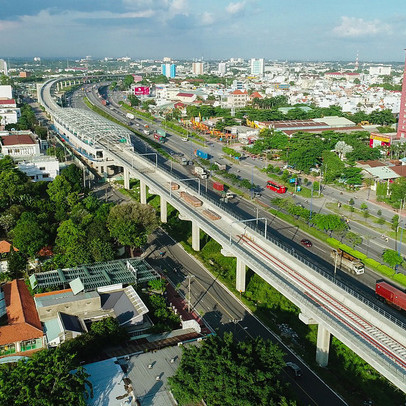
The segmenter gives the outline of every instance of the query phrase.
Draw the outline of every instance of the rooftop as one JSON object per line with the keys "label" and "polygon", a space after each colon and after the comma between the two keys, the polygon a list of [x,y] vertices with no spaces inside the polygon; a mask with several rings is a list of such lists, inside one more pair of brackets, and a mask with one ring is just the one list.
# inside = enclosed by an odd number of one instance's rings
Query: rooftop
{"label": "rooftop", "polygon": [[103,286],[107,286],[117,284],[139,284],[159,277],[147,262],[141,259],[123,259],[109,262],[90,264],[85,266],[81,266],[33,274],[29,278],[32,289],[43,287],[68,287],[75,288],[78,283],[83,285],[84,291],[91,291]]}
{"label": "rooftop", "polygon": [[16,104],[15,100],[13,99],[3,99],[1,100],[0,101],[0,105],[3,105]]}
{"label": "rooftop", "polygon": [[1,138],[2,142],[2,145],[6,146],[21,145],[35,145],[36,143],[32,138],[30,135],[26,134],[21,135],[17,135],[13,134],[15,135],[2,136]]}
{"label": "rooftop", "polygon": [[[2,240],[1,242],[0,240],[0,254],[2,254],[9,253],[12,245],[8,242],[6,240]],[[14,247],[13,246],[14,251],[18,251],[18,249]]]}
{"label": "rooftop", "polygon": [[8,324],[7,326],[0,327],[0,345],[11,344],[9,343],[43,337],[43,333],[41,324],[35,305],[34,301],[29,292],[28,289],[23,280],[13,280],[13,281],[4,285],[3,288],[6,305]]}
{"label": "rooftop", "polygon": [[90,374],[89,381],[92,383],[94,396],[86,401],[87,405],[98,406],[120,406],[124,404],[130,404],[124,402],[128,396],[124,396],[127,392],[124,386],[124,374],[122,369],[116,362],[116,357],[102,361],[89,364],[85,366],[86,373]]}

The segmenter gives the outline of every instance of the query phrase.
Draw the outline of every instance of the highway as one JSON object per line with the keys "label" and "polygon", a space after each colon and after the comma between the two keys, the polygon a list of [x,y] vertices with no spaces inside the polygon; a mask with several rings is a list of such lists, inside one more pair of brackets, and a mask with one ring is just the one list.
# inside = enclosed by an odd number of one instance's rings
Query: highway
{"label": "highway", "polygon": [[[334,272],[333,261],[330,256],[331,249],[328,245],[313,239],[312,237],[265,211],[256,203],[237,197],[229,201],[228,206],[229,210],[244,218],[256,217],[258,212],[258,217],[267,217],[274,236],[278,238],[330,273]],[[354,277],[341,270],[337,271],[337,277],[341,280],[353,285],[357,289],[363,290],[370,300],[376,301],[373,291],[377,280],[385,279],[382,275],[367,269],[365,274]],[[201,147],[191,142],[183,142],[178,135],[170,135],[162,146],[171,155],[179,154],[188,157],[193,157],[193,150]],[[128,124],[129,120],[125,116],[114,99],[112,101],[113,106],[104,106],[100,103],[100,99],[97,95],[97,89],[92,88],[92,92],[86,92],[86,96],[97,106],[104,109],[114,117]],[[381,239],[379,234],[375,233],[374,237],[366,243],[370,245],[365,249],[375,260],[381,260],[382,249],[387,248],[386,242]],[[228,171],[249,179],[251,178],[251,169],[255,163],[250,164],[250,158],[239,165],[232,166]],[[211,142],[210,153],[213,157],[212,162],[215,160],[230,164],[227,160],[219,158],[223,155],[222,144]],[[132,141],[138,151],[145,153],[154,151],[149,145],[134,136]],[[190,177],[192,166],[184,167],[172,162],[171,167],[174,172]],[[266,189],[262,191],[261,202],[269,204],[270,198],[280,195]],[[75,107],[88,108],[83,102],[84,92],[75,92]],[[264,184],[266,180],[262,173],[254,171],[254,184]],[[367,235],[365,227],[361,225],[360,229],[356,229],[357,223],[353,222],[350,228],[361,235]],[[314,246],[309,249],[300,245],[300,241],[305,238],[311,239]],[[145,121],[139,118],[135,122],[134,127],[141,132]],[[220,198],[212,189],[210,180],[208,193]],[[395,315],[397,311],[384,304],[386,310]],[[150,130],[162,128],[155,124],[148,123]],[[168,166],[169,162],[160,158],[160,164]],[[319,212],[321,208],[317,211],[317,206],[313,203],[314,212]],[[406,321],[406,317],[399,315],[404,322]],[[205,192],[205,182],[203,181],[203,189]],[[365,289],[364,285],[369,287],[371,289]],[[301,202],[306,205],[303,198]]]}
{"label": "highway", "polygon": [[[317,270],[312,262],[305,259],[294,250],[277,240],[273,239],[259,238],[257,233],[249,231],[248,236],[244,227],[236,223],[235,214],[229,215],[226,207],[218,209],[221,214],[220,220],[213,222],[207,221],[202,214],[201,209],[192,209],[167,189],[168,180],[177,179],[167,175],[162,169],[156,168],[152,171],[145,172],[145,159],[118,144],[113,132],[111,138],[113,144],[103,139],[99,141],[110,157],[114,159],[116,165],[123,167],[161,195],[184,215],[188,216],[191,221],[221,244],[233,256],[242,261],[267,282],[277,287],[280,292],[295,304],[301,307],[303,313],[326,326],[337,337],[356,352],[360,351],[373,366],[385,374],[390,374],[394,382],[399,382],[397,376],[403,381],[404,353],[402,344],[404,338],[393,339],[402,333],[371,309],[379,310],[371,303],[367,303],[367,307],[360,303],[365,300],[354,292],[347,296],[347,288],[334,281],[326,276],[321,278],[322,270]],[[46,97],[46,106],[51,106],[54,115],[67,115],[49,99],[49,87],[40,98]],[[208,196],[201,197],[206,208],[211,207],[215,210],[219,203]],[[370,322],[385,326],[385,333]],[[114,131],[120,131],[119,126]],[[141,163],[141,170],[137,169]]]}
{"label": "highway", "polygon": [[[163,231],[158,231],[151,239],[151,245],[148,249],[147,260],[157,269],[161,269],[167,278],[175,285],[181,284],[180,293],[187,298],[188,286],[187,275],[195,275],[190,284],[191,290],[191,304],[203,317],[204,321],[212,327],[219,335],[230,331],[238,339],[261,337],[279,344],[286,354],[285,361],[292,361],[299,365],[304,375],[296,379],[285,369],[283,379],[291,385],[294,392],[298,394],[299,405],[343,405],[347,404],[316,375],[286,346],[247,309],[214,277],[209,273],[175,241]],[[164,250],[165,255],[162,259],[157,253]]]}

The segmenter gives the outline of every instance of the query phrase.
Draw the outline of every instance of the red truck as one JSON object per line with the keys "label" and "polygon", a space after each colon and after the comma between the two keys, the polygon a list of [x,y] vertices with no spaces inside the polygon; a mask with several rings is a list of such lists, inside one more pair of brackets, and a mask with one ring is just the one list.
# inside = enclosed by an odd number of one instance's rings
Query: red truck
{"label": "red truck", "polygon": [[380,298],[384,300],[389,304],[399,309],[406,310],[406,293],[399,289],[393,286],[386,282],[383,281],[376,283],[376,287],[375,292]]}
{"label": "red truck", "polygon": [[223,184],[219,182],[213,182],[213,189],[220,191],[224,191],[224,184]]}

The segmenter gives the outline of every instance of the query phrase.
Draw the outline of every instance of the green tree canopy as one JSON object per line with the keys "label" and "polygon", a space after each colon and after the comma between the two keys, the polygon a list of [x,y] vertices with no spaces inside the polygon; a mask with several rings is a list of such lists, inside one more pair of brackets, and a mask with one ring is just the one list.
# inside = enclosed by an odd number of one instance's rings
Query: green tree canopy
{"label": "green tree canopy", "polygon": [[18,361],[18,364],[4,364],[0,366],[0,405],[7,405],[23,406],[30,405],[53,406],[57,405],[76,406],[86,406],[86,399],[92,396],[92,387],[88,379],[89,375],[84,371],[83,367],[78,367],[74,360],[74,355],[68,354],[58,348],[53,350],[43,350],[36,353],[26,360]]}
{"label": "green tree canopy", "polygon": [[382,257],[382,258],[390,267],[394,268],[398,265],[402,264],[403,260],[401,256],[397,251],[389,249],[386,249],[383,254]]}
{"label": "green tree canopy", "polygon": [[24,212],[21,216],[12,232],[14,246],[27,255],[33,257],[35,257],[37,253],[43,246],[47,244],[49,236],[47,232],[43,228],[36,214],[29,212]]}
{"label": "green tree canopy", "polygon": [[137,202],[132,202],[130,203],[123,203],[112,208],[108,216],[107,225],[111,236],[117,239],[117,241],[121,244],[133,247],[139,247],[145,244],[147,237],[158,225],[155,210],[151,207],[147,205],[143,205]]}
{"label": "green tree canopy", "polygon": [[197,403],[203,399],[209,406],[236,406],[236,399],[239,406],[255,406],[276,405],[284,399],[284,388],[280,383],[278,377],[284,365],[282,351],[275,345],[260,338],[240,342],[234,341],[231,333],[224,335],[224,339],[218,336],[211,336],[198,346],[184,347],[180,365],[175,375],[169,379],[170,386],[173,393],[180,405],[184,405]]}

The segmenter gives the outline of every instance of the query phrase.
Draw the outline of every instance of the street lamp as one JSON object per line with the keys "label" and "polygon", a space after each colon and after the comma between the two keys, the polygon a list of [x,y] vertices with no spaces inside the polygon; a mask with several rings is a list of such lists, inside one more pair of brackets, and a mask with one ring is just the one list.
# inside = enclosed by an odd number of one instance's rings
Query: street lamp
{"label": "street lamp", "polygon": [[335,253],[334,269],[334,281],[336,278],[337,262],[338,251],[336,248]]}

